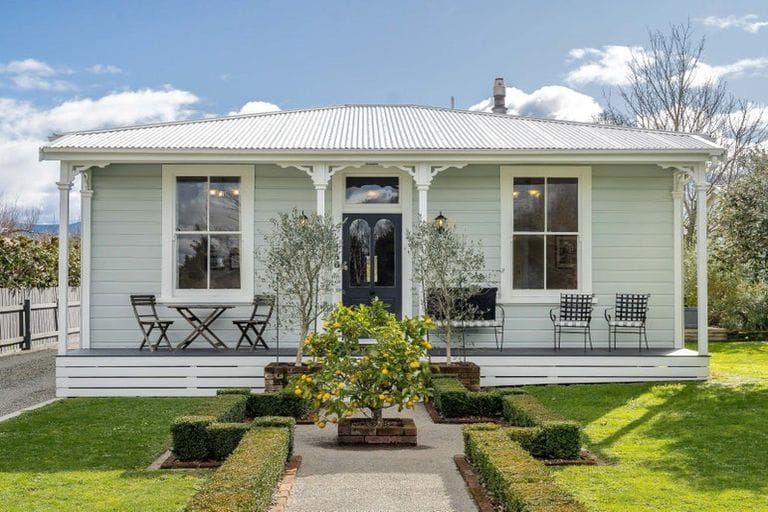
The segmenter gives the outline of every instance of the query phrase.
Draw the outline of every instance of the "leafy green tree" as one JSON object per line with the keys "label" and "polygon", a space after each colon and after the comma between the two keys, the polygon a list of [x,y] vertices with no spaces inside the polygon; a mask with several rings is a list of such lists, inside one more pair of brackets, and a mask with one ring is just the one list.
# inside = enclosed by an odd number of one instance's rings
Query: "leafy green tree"
{"label": "leafy green tree", "polygon": [[296,366],[302,366],[303,342],[307,337],[314,321],[332,308],[327,299],[336,286],[339,262],[340,244],[339,235],[341,228],[340,224],[334,223],[329,217],[300,214],[295,208],[289,213],[281,213],[275,218],[271,219],[273,230],[266,235],[267,249],[263,257],[265,267],[264,276],[266,280],[279,296],[279,308],[284,311],[279,318],[287,318],[289,323],[298,328],[300,335],[295,362]]}
{"label": "leafy green tree", "polygon": [[452,363],[451,348],[454,329],[451,322],[470,318],[476,313],[468,303],[468,299],[479,292],[483,285],[491,281],[491,272],[486,269],[483,251],[478,243],[474,243],[456,231],[455,227],[426,222],[422,222],[406,235],[412,259],[414,280],[419,284],[422,294],[424,310],[440,320],[442,336],[446,347],[446,364]]}
{"label": "leafy green tree", "polygon": [[[297,396],[302,396],[310,402],[312,410],[317,411],[316,422],[322,429],[329,420],[334,423],[359,411],[366,413],[377,426],[383,423],[383,410],[387,408],[412,409],[418,401],[429,396],[426,383],[429,373],[429,364],[425,361],[430,344],[425,337],[432,322],[426,318],[398,320],[378,298],[369,305],[348,307],[338,304],[324,324],[325,331],[310,335],[305,342],[306,350],[313,358],[310,364],[312,373],[295,377],[292,389]],[[377,343],[361,346],[360,338],[374,339]]]}
{"label": "leafy green tree", "polygon": [[[49,237],[31,238],[24,235],[17,234],[0,238],[0,288],[9,288],[18,290],[36,288],[58,287],[58,237]],[[80,286],[80,247],[79,238],[72,238],[70,242],[69,267],[69,286]]]}

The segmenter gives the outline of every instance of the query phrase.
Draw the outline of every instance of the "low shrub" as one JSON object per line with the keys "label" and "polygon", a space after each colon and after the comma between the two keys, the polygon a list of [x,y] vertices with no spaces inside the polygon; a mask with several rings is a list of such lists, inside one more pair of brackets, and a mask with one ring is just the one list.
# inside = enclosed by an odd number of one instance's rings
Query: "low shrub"
{"label": "low shrub", "polygon": [[252,425],[245,423],[212,423],[207,427],[208,439],[208,452],[210,457],[216,460],[224,460],[236,449],[242,438],[250,429]]}
{"label": "low shrub", "polygon": [[202,405],[196,412],[197,415],[213,416],[217,422],[241,422],[245,420],[246,416],[246,408],[248,397],[238,393],[231,394],[226,393],[224,394],[218,394],[215,399],[205,401],[205,405]]}
{"label": "low shrub", "polygon": [[444,376],[437,379],[433,379],[432,384],[434,391],[434,405],[443,417],[450,418],[474,416],[479,417],[490,417],[501,416],[503,411],[502,404],[503,397],[509,394],[525,393],[521,389],[514,388],[503,390],[469,391],[457,378]]}
{"label": "low shrub", "polygon": [[308,406],[305,400],[288,391],[282,391],[271,393],[253,393],[248,396],[247,410],[246,413],[248,417],[254,418],[264,416],[284,416],[296,418],[300,418],[304,416],[308,413]]}
{"label": "low shrub", "polygon": [[294,417],[276,416],[263,416],[255,418],[252,424],[252,428],[263,427],[276,427],[287,428],[289,432],[289,458],[293,453],[294,440],[296,421]]}
{"label": "low shrub", "polygon": [[172,449],[176,457],[181,460],[203,460],[208,458],[210,454],[210,443],[208,427],[216,421],[216,418],[212,416],[182,416],[174,419],[171,425]]}
{"label": "low shrub", "polygon": [[585,508],[570,495],[556,484],[542,463],[532,458],[522,446],[511,439],[505,430],[496,425],[489,424],[465,425],[464,432],[465,453],[486,485],[504,510],[512,512],[585,512]]}
{"label": "low shrub", "polygon": [[224,389],[220,389],[216,391],[216,396],[233,394],[240,395],[249,395],[253,392],[248,388],[228,388]]}
{"label": "low shrub", "polygon": [[246,433],[238,446],[219,469],[207,480],[200,491],[193,496],[186,508],[186,512],[259,512],[269,510],[274,490],[280,479],[288,456],[289,438],[288,428],[256,427]]}
{"label": "low shrub", "polygon": [[540,426],[532,427],[511,427],[506,430],[512,440],[517,442],[533,456],[537,458],[548,459],[562,459],[571,460],[579,458],[581,446],[581,427],[574,422],[561,421],[546,423]]}
{"label": "low shrub", "polygon": [[541,404],[535,397],[525,394],[511,394],[503,397],[502,402],[503,415],[508,422],[513,426],[528,427],[541,425],[551,422],[563,421],[563,418]]}

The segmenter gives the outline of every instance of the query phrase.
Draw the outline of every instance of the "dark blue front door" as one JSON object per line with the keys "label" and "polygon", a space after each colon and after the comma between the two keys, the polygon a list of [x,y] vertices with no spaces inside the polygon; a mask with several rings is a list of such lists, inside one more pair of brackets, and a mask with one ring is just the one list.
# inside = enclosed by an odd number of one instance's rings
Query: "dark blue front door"
{"label": "dark blue front door", "polygon": [[402,223],[400,214],[345,214],[343,228],[343,268],[342,277],[343,303],[347,305],[366,304],[376,297],[389,306],[389,310],[401,317],[401,271]]}

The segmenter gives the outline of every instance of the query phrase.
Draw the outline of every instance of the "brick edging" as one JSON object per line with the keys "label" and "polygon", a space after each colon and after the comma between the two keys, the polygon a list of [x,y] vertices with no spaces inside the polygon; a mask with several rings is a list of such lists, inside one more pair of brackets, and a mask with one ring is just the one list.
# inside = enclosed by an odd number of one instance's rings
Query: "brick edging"
{"label": "brick edging", "polygon": [[464,480],[471,495],[478,508],[478,512],[495,512],[496,508],[493,503],[486,488],[481,483],[472,466],[464,455],[454,455],[454,461],[459,471]]}
{"label": "brick edging", "polygon": [[269,510],[269,512],[285,512],[288,499],[293,488],[298,470],[301,464],[302,458],[301,456],[292,456],[286,464],[283,477],[278,485],[275,501]]}

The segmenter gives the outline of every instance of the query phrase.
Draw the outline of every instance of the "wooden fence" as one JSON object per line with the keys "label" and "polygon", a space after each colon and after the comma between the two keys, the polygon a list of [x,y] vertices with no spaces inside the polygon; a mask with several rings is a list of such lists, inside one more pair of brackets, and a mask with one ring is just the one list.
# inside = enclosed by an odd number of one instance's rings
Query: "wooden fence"
{"label": "wooden fence", "polygon": [[[35,347],[52,344],[56,342],[58,334],[58,288],[20,290],[4,289],[0,288],[0,354],[22,350],[28,350]],[[79,337],[80,314],[80,288],[69,288],[69,330],[70,342]]]}

